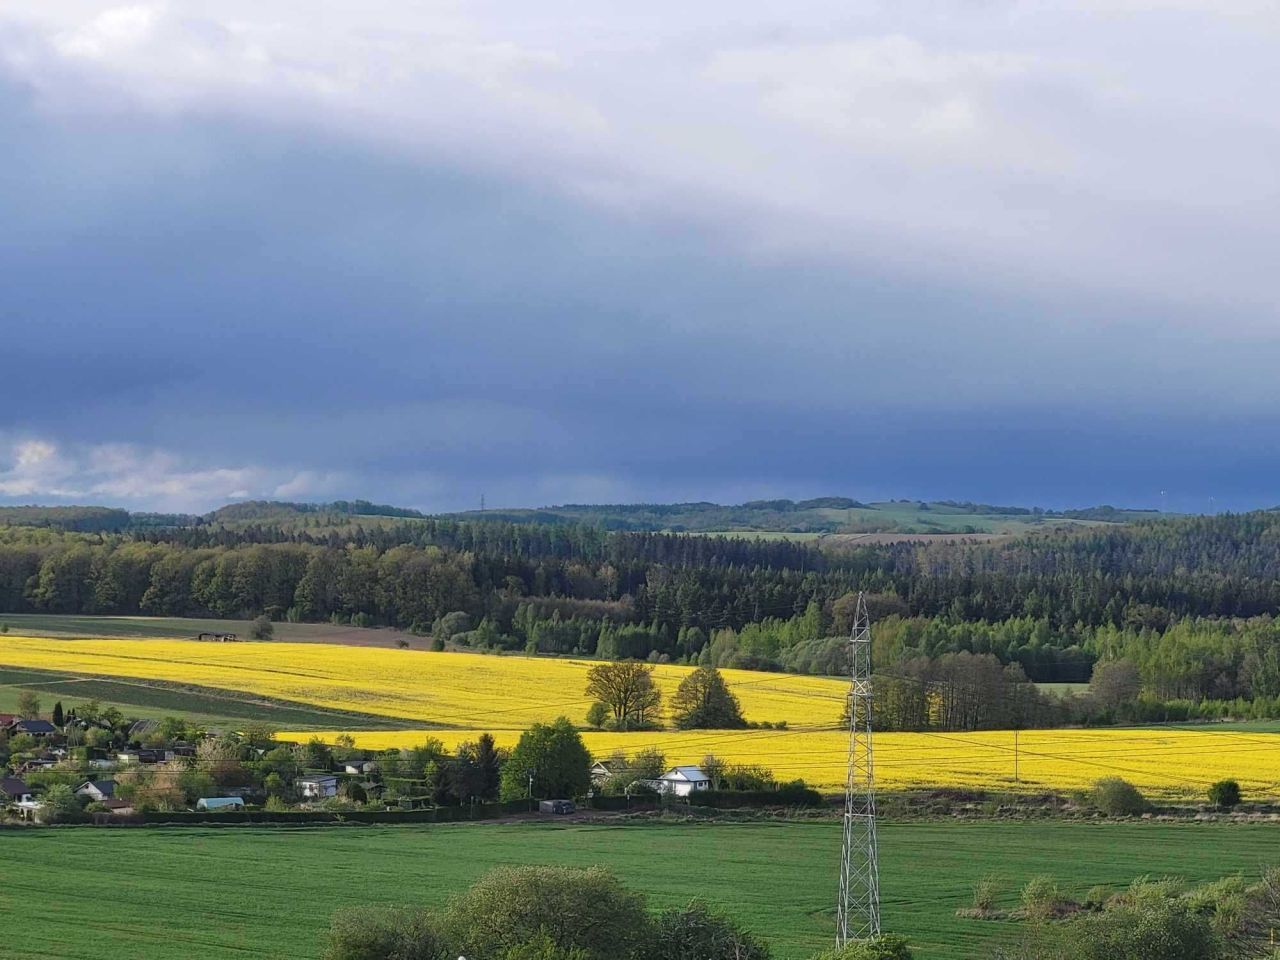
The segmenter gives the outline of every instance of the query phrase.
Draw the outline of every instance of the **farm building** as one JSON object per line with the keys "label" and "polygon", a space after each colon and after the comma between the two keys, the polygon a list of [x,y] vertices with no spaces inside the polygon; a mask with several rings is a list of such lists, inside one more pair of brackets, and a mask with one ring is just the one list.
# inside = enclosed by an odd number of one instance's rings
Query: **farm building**
{"label": "farm building", "polygon": [[115,793],[116,781],[112,779],[92,780],[86,781],[79,786],[75,792],[77,796],[86,797],[92,801],[101,802],[114,799]]}
{"label": "farm building", "polygon": [[243,799],[239,797],[216,797],[212,798],[199,798],[195,807],[199,811],[240,810],[246,806]]}
{"label": "farm building", "polygon": [[694,792],[711,789],[711,780],[701,768],[694,766],[677,766],[666,772],[656,782],[658,792],[677,796],[685,797]]}
{"label": "farm building", "polygon": [[598,786],[612,777],[613,773],[609,766],[605,763],[600,761],[595,761],[590,768],[590,775],[593,784]]}
{"label": "farm building", "polygon": [[329,775],[310,775],[296,779],[295,785],[301,797],[308,799],[322,799],[336,796],[338,788],[338,777]]}

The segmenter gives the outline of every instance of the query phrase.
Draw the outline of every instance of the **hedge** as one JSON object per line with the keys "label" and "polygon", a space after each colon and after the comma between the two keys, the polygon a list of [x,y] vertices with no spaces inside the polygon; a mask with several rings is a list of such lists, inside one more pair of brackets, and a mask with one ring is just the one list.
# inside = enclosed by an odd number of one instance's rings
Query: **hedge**
{"label": "hedge", "polygon": [[743,807],[783,806],[821,806],[825,802],[818,792],[807,787],[795,785],[786,785],[774,790],[736,791],[700,791],[686,798],[691,805],[723,809]]}

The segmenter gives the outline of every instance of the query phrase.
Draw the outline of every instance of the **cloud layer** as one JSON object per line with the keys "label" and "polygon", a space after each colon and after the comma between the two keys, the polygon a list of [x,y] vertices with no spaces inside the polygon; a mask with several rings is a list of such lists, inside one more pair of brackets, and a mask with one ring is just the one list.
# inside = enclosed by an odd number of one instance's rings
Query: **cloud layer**
{"label": "cloud layer", "polygon": [[13,448],[0,499],[95,498],[200,510],[237,495],[364,496],[438,508],[505,502],[843,493],[952,496],[1062,504],[1106,499],[1150,503],[1171,487],[1183,506],[1266,503],[1275,462],[1280,228],[1280,130],[1267,91],[1279,84],[1280,13],[1260,2],[814,4],[784,18],[762,3],[582,13],[579,5],[331,3],[159,3],[11,0],[0,13],[0,136],[15,146],[0,159],[0,273],[20,279],[0,292],[9,358],[0,423]]}

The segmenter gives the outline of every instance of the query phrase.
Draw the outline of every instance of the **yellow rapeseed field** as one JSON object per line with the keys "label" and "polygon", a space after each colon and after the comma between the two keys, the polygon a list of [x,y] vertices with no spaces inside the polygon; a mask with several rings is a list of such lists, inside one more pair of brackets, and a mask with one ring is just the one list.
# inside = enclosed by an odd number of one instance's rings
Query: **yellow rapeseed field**
{"label": "yellow rapeseed field", "polygon": [[[48,669],[88,675],[150,679],[243,691],[256,695],[446,727],[519,730],[562,714],[582,723],[590,701],[585,694],[587,673],[595,662],[532,657],[432,652],[308,643],[256,642],[222,644],[180,640],[98,639],[76,640],[0,636],[0,665]],[[748,719],[808,726],[836,724],[842,711],[844,684],[835,679],[726,669],[723,674],[738,696]],[[667,698],[691,668],[658,664],[655,676]]]}
{"label": "yellow rapeseed field", "polygon": [[[1203,797],[1208,784],[1220,779],[1235,778],[1249,797],[1280,798],[1280,735],[1227,730],[1147,728],[1097,729],[1065,729],[1022,731],[1017,738],[1017,782],[1015,778],[1015,735],[1009,731],[965,733],[882,733],[875,736],[874,751],[877,780],[883,790],[917,787],[956,787],[1033,791],[1039,789],[1068,790],[1087,787],[1100,777],[1121,776],[1153,796]],[[761,764],[783,779],[801,778],[822,791],[843,787],[848,737],[840,730],[773,730],[619,733],[584,733],[584,741],[595,756],[603,758],[616,751],[628,754],[650,746],[662,751],[670,763],[698,763],[708,752],[730,763]],[[413,730],[352,733],[358,747],[371,750],[418,745],[428,736],[437,736],[450,747],[476,736],[480,731],[437,733]],[[512,746],[520,734],[512,731],[494,731],[500,746]],[[332,741],[340,731],[318,733],[302,732],[285,735],[302,741],[314,735]]]}
{"label": "yellow rapeseed field", "polygon": [[[83,675],[188,683],[386,717],[390,726],[399,721],[441,728],[353,733],[358,745],[368,749],[413,745],[435,735],[451,746],[489,730],[508,747],[529,724],[565,715],[581,724],[589,701],[583,692],[592,662],[314,644],[266,643],[209,644],[182,640],[72,640],[0,636],[0,665],[47,669]],[[1120,776],[1157,795],[1201,795],[1211,781],[1231,777],[1251,796],[1280,797],[1280,735],[1238,730],[1141,728],[1135,729],[1023,731],[1018,737],[1016,782],[1013,732],[879,734],[876,739],[877,778],[884,787],[943,786],[1024,789],[1082,787],[1103,776]],[[606,733],[586,732],[585,739],[595,756],[658,747],[671,763],[695,763],[710,752],[729,762],[763,764],[783,779],[802,778],[821,789],[835,789],[843,783],[846,743],[838,724],[845,686],[837,679],[727,670],[723,672],[751,721],[788,722],[787,730]],[[689,668],[665,665],[655,668],[658,681],[668,698]],[[300,731],[283,735],[300,740],[316,735],[332,740],[343,731]]]}

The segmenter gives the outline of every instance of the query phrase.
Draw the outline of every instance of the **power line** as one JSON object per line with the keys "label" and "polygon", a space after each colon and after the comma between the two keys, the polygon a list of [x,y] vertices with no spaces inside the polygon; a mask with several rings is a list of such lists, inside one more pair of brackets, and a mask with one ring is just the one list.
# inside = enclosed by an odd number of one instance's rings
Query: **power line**
{"label": "power line", "polygon": [[837,909],[837,947],[842,948],[851,942],[877,936],[880,932],[878,860],[874,767],[872,741],[872,684],[870,623],[864,596],[860,592],[849,643],[851,658],[849,704],[849,737],[842,852]]}

